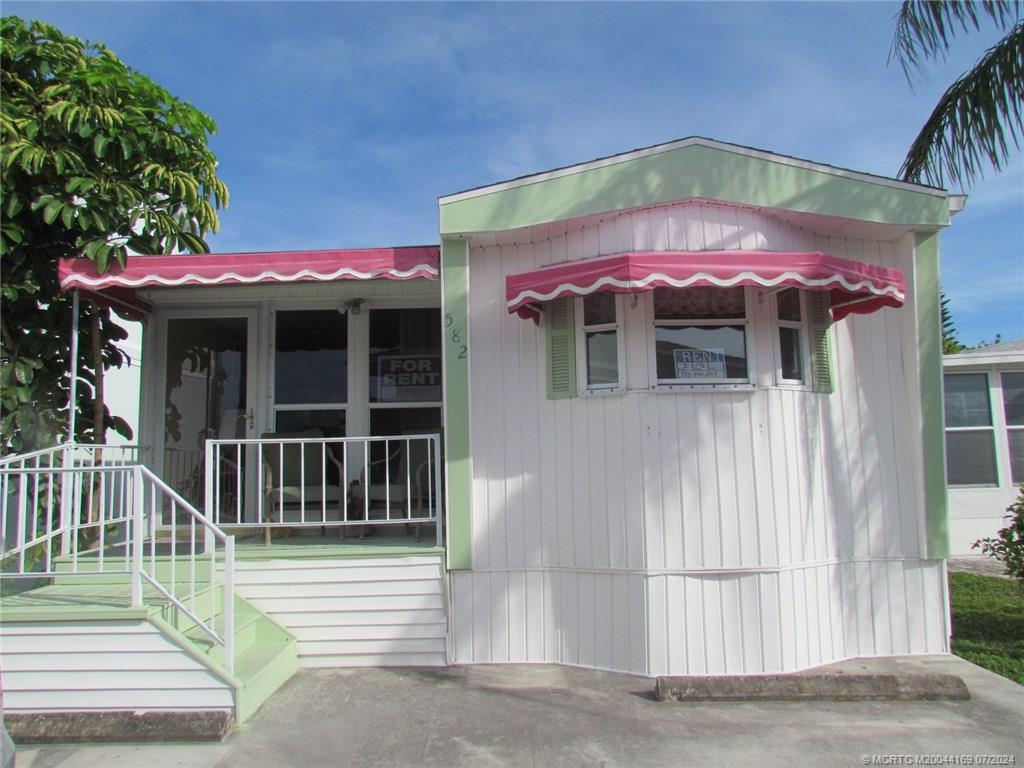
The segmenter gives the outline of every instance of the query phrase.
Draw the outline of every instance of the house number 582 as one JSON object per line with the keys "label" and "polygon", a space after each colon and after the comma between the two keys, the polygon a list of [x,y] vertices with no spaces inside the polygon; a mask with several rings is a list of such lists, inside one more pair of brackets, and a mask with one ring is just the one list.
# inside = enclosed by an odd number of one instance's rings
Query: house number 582
{"label": "house number 582", "polygon": [[461,360],[466,359],[468,350],[466,344],[462,343],[462,330],[454,325],[454,318],[449,314],[445,314],[444,323],[447,330],[450,341],[458,347],[458,351],[457,358]]}

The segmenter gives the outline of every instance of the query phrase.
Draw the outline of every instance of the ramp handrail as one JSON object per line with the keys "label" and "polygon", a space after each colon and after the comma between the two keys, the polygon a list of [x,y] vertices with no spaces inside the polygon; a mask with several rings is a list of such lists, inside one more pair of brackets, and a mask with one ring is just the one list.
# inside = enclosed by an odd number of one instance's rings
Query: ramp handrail
{"label": "ramp handrail", "polygon": [[[179,619],[186,616],[213,645],[222,647],[225,666],[232,673],[234,664],[234,537],[226,534],[145,466],[108,454],[113,463],[107,463],[100,452],[107,447],[66,445],[4,459],[0,467],[0,583],[21,579],[48,580],[70,575],[128,574],[133,608],[142,606],[157,594],[177,609]],[[97,459],[105,463],[86,464]]]}

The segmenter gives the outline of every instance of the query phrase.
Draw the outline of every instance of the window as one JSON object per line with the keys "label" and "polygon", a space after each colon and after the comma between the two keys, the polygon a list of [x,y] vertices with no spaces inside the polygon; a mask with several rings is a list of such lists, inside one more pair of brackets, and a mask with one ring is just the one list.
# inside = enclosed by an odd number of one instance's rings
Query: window
{"label": "window", "polygon": [[656,381],[658,385],[693,384],[749,384],[746,295],[744,288],[697,287],[684,289],[656,288],[653,293],[653,305]]}
{"label": "window", "polygon": [[1001,376],[1001,380],[1010,465],[1010,474],[1013,484],[1024,483],[1024,372],[1003,372]]}
{"label": "window", "polygon": [[776,380],[782,384],[803,384],[806,380],[806,348],[803,302],[803,296],[797,288],[787,288],[775,294],[775,310],[777,323]]}
{"label": "window", "polygon": [[577,321],[581,329],[581,341],[579,345],[580,367],[584,377],[583,389],[590,391],[617,389],[621,387],[621,372],[624,366],[621,359],[622,349],[619,338],[619,295],[601,292],[590,295],[577,302]]}
{"label": "window", "polygon": [[333,309],[320,310],[278,311],[275,317],[274,373],[274,429],[278,432],[296,432],[319,427],[326,436],[343,436],[346,431],[346,413],[348,369],[347,317]]}
{"label": "window", "polygon": [[994,434],[990,401],[988,375],[984,373],[969,373],[965,374],[945,374],[944,379],[944,390],[946,429],[947,481],[950,486],[963,486],[968,485],[993,486],[998,484],[997,475]]}

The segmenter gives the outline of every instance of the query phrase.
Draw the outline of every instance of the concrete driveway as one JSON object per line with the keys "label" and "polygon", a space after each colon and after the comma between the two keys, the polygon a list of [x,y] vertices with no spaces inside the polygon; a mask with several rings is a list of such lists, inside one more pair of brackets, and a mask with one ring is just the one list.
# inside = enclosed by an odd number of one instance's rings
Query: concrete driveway
{"label": "concrete driveway", "polygon": [[[659,703],[652,699],[652,679],[551,666],[473,666],[438,670],[412,669],[301,670],[247,725],[220,744],[59,746],[19,749],[17,768],[63,768],[213,766],[218,768],[408,766],[782,766],[807,765],[864,766],[877,754],[877,765],[913,765],[904,755],[1012,755],[1016,765],[1024,764],[1024,688],[950,655],[898,660],[845,662],[844,668],[860,671],[890,671],[894,667],[960,674],[973,694],[968,702]],[[948,761],[915,764],[956,765]]]}

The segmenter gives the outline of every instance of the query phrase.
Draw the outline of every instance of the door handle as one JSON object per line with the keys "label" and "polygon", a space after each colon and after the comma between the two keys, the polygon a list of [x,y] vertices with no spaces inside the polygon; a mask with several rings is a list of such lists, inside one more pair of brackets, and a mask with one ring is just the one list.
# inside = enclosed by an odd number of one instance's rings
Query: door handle
{"label": "door handle", "polygon": [[248,429],[250,430],[254,429],[255,425],[255,415],[254,408],[249,408],[244,417],[248,420]]}

